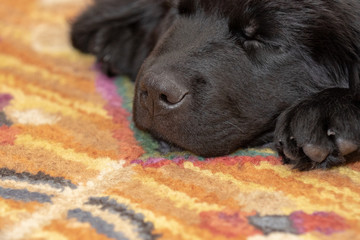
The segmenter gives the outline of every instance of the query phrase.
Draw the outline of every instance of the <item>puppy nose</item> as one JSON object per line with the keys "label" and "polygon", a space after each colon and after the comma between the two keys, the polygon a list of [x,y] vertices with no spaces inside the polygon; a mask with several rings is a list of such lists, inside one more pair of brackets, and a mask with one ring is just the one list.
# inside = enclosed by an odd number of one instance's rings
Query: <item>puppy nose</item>
{"label": "puppy nose", "polygon": [[165,73],[157,75],[158,74],[147,74],[144,78],[140,80],[139,87],[139,95],[141,105],[148,110],[150,114],[155,115],[164,113],[169,110],[173,110],[181,106],[185,99],[189,91],[180,80],[180,78],[177,78],[174,74],[170,73]]}

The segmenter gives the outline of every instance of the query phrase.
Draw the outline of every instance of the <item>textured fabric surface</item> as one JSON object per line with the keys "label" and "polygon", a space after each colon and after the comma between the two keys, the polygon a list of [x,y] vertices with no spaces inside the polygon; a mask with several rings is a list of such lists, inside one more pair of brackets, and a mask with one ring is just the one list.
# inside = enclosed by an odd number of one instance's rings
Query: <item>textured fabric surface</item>
{"label": "textured fabric surface", "polygon": [[0,0],[0,239],[168,239],[247,239],[251,240],[274,239],[330,239],[349,240],[360,239],[360,162],[326,171],[299,172],[291,170],[289,166],[283,166],[275,153],[268,149],[252,149],[240,150],[231,156],[209,159],[200,158],[185,152],[173,152],[147,135],[135,129],[131,120],[131,107],[133,84],[124,78],[110,79],[96,72],[93,58],[81,55],[72,49],[68,42],[68,21],[87,4],[82,0]]}

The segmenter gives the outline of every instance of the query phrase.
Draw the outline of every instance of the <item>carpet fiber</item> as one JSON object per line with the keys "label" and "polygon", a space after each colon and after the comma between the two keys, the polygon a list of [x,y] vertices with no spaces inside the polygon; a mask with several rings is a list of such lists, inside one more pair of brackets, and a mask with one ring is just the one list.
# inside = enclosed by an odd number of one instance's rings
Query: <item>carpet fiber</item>
{"label": "carpet fiber", "polygon": [[79,54],[71,48],[68,42],[68,23],[86,4],[86,0],[0,0],[0,239],[53,239],[57,240],[78,239],[206,239],[247,239],[251,240],[274,239],[330,239],[349,240],[360,239],[360,162],[326,171],[299,172],[281,164],[277,155],[269,149],[244,149],[226,157],[203,159],[186,152],[172,152],[162,144],[134,128],[131,118],[131,105],[134,85],[125,78],[109,79],[96,71],[93,58]]}

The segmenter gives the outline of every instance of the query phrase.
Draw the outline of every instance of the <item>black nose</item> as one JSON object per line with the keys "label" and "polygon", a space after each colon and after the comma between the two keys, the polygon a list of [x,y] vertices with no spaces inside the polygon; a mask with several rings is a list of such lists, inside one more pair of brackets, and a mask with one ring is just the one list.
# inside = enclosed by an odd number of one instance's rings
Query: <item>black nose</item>
{"label": "black nose", "polygon": [[141,105],[149,111],[152,116],[159,114],[165,113],[170,110],[173,110],[181,106],[185,99],[188,93],[188,89],[184,85],[180,78],[175,76],[175,74],[171,73],[163,73],[161,74],[149,73],[144,76],[144,78],[140,79],[138,92]]}

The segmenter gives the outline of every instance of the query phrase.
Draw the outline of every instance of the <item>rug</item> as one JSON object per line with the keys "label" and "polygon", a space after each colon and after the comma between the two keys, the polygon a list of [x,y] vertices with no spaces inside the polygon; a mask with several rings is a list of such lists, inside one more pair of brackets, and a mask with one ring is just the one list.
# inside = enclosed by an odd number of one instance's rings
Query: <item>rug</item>
{"label": "rug", "polygon": [[93,57],[82,55],[70,47],[68,37],[69,23],[74,16],[90,2],[85,0],[0,0],[0,239],[49,239],[54,240],[87,239],[179,239],[202,240],[246,239],[250,240],[281,239],[291,240],[304,239],[328,239],[351,240],[360,239],[360,162],[324,171],[299,172],[281,164],[280,158],[270,149],[242,149],[229,156],[205,159],[186,152],[173,152],[133,126],[131,113],[134,84],[125,78],[109,79],[96,70]]}

